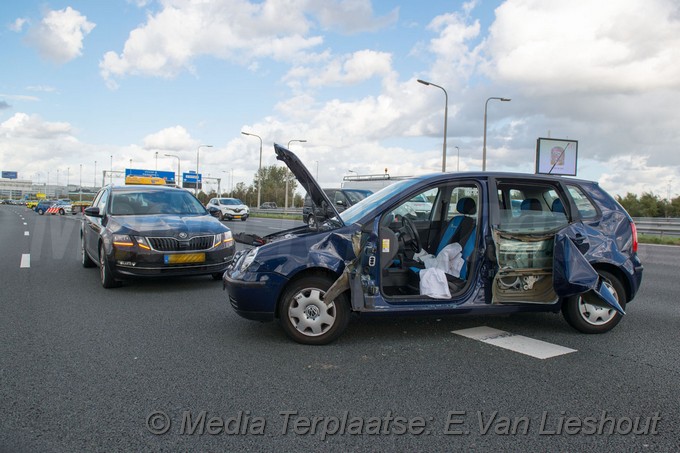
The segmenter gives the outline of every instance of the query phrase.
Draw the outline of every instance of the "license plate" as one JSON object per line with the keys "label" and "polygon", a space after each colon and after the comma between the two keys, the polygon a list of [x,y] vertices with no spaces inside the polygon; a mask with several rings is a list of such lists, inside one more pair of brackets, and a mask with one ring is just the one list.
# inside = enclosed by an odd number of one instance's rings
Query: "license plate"
{"label": "license plate", "polygon": [[232,217],[235,219],[239,219],[242,217],[240,215],[236,215]]}
{"label": "license plate", "polygon": [[174,264],[197,263],[201,263],[205,262],[205,253],[191,253],[187,254],[179,254],[165,255],[164,260],[165,264]]}

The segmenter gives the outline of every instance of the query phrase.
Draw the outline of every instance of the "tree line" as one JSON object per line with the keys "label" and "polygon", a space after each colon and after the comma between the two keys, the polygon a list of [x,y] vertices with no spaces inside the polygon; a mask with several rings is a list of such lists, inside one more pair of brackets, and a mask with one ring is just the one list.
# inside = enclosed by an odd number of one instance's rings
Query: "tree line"
{"label": "tree line", "polygon": [[212,198],[220,196],[222,197],[237,198],[241,200],[247,205],[251,207],[257,207],[258,181],[261,181],[261,197],[260,203],[271,202],[276,203],[278,207],[285,207],[286,191],[286,182],[288,182],[288,203],[289,207],[302,207],[303,197],[295,193],[299,185],[293,174],[289,171],[287,167],[273,165],[271,166],[263,167],[256,172],[252,185],[247,185],[242,182],[237,183],[232,189],[224,191],[218,195],[214,190],[208,193],[201,191],[198,195],[198,199],[204,204]]}
{"label": "tree line", "polygon": [[632,217],[680,217],[680,196],[670,200],[661,198],[654,194],[646,192],[639,196],[637,194],[627,193],[625,197],[616,196],[617,201],[623,206]]}

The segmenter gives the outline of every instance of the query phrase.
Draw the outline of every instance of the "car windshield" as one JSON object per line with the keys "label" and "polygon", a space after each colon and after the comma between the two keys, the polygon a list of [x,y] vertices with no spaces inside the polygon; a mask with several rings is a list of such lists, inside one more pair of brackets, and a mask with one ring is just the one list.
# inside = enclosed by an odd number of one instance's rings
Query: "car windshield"
{"label": "car windshield", "polygon": [[420,180],[414,178],[396,182],[368,196],[342,212],[340,216],[345,225],[349,225],[357,222],[368,212],[373,210],[395,195],[407,190]]}
{"label": "car windshield", "polygon": [[110,211],[111,215],[157,215],[161,214],[178,215],[205,215],[207,212],[200,202],[191,194],[184,190],[137,190],[129,191],[113,192]]}
{"label": "car windshield", "polygon": [[241,205],[243,204],[241,200],[237,199],[229,198],[222,198],[220,199],[219,200],[219,204],[224,205]]}

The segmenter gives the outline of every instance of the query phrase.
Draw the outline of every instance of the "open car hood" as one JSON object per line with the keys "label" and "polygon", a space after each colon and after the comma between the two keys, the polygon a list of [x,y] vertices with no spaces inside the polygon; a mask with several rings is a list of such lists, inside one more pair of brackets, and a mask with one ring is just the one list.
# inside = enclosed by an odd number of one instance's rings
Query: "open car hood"
{"label": "open car hood", "polygon": [[[318,184],[309,171],[296,155],[289,150],[275,143],[274,146],[277,160],[284,162],[302,186],[307,192],[315,205],[322,208],[321,211],[325,220],[334,217],[344,226],[344,225],[335,206]],[[313,210],[314,214],[316,215],[317,210]]]}

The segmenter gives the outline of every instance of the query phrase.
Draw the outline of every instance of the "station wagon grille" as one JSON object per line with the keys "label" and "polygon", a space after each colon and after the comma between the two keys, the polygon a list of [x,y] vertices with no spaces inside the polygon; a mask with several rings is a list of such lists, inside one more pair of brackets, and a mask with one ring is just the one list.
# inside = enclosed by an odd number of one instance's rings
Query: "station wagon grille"
{"label": "station wagon grille", "polygon": [[187,251],[206,250],[212,248],[214,244],[214,236],[199,236],[184,240],[180,240],[170,237],[161,237],[147,238],[151,246],[154,250],[166,252],[167,251]]}

